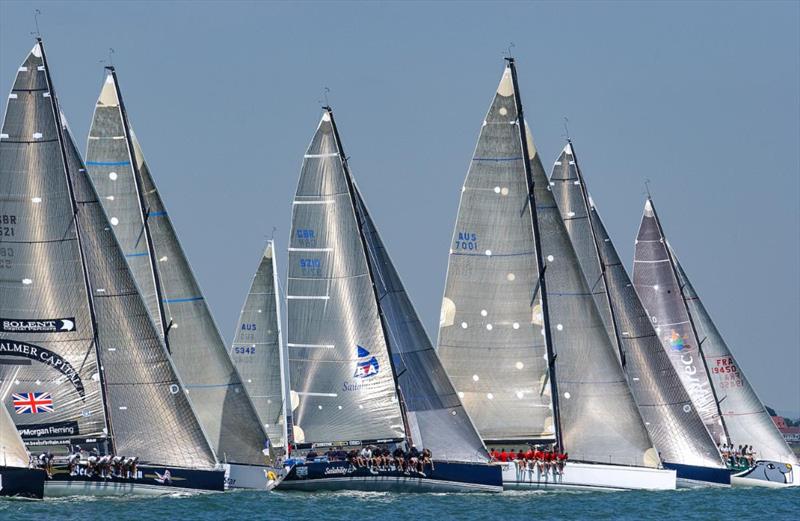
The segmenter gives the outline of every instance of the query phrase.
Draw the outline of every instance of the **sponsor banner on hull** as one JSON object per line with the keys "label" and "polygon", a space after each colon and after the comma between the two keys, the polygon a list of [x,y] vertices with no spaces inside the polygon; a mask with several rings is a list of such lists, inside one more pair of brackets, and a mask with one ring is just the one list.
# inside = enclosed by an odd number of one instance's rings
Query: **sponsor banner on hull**
{"label": "sponsor banner on hull", "polygon": [[69,318],[49,319],[16,319],[0,318],[0,332],[13,333],[53,333],[72,332],[76,330],[74,317]]}

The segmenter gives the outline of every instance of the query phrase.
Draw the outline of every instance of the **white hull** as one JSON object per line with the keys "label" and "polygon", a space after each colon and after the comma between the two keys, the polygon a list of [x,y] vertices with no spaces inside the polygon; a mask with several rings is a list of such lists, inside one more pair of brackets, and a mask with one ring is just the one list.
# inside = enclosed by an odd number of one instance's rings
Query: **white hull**
{"label": "white hull", "polygon": [[674,490],[676,486],[676,472],[672,470],[577,462],[568,462],[561,476],[550,473],[541,474],[535,470],[520,469],[515,463],[501,463],[503,474],[503,485],[505,489],[576,489],[599,490]]}
{"label": "white hull", "polygon": [[270,490],[275,486],[280,470],[271,467],[250,465],[228,464],[224,464],[225,471],[225,489]]}
{"label": "white hull", "polygon": [[153,484],[130,482],[116,482],[78,481],[45,481],[45,489],[44,494],[45,498],[53,498],[75,496],[120,496],[124,495],[147,496],[152,496],[176,494],[186,494],[213,493],[208,491],[171,486],[167,487]]}

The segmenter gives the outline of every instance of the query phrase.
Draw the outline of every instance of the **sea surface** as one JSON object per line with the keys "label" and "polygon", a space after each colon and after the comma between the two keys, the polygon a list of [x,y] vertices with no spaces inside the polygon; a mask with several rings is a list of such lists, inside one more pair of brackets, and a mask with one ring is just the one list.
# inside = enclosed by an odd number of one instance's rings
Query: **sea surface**
{"label": "sea surface", "polygon": [[376,519],[397,519],[418,521],[489,520],[610,519],[636,520],[655,519],[659,521],[696,519],[711,520],[767,520],[800,519],[800,488],[778,490],[731,488],[723,489],[705,488],[660,492],[506,492],[500,494],[410,494],[366,493],[232,492],[223,494],[145,498],[72,498],[40,501],[0,500],[0,519],[19,521],[46,521],[67,519],[84,521],[105,520],[245,520],[260,519],[271,520],[358,521]]}

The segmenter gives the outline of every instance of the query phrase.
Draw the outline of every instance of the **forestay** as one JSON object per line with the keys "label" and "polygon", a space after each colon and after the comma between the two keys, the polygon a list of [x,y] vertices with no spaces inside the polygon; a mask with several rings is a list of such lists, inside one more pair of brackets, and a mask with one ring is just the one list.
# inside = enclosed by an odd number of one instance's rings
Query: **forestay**
{"label": "forestay", "polygon": [[361,224],[384,326],[400,395],[404,404],[412,442],[418,446],[430,449],[437,458],[453,461],[479,461],[488,462],[490,458],[482,441],[460,401],[453,386],[438,357],[381,239],[358,189],[352,186],[356,197],[356,214]]}
{"label": "forestay", "polygon": [[366,257],[355,216],[354,206],[348,188],[339,145],[336,140],[330,114],[326,111],[306,152],[293,205],[289,254],[287,303],[288,347],[295,441],[299,443],[314,443],[405,438],[405,430]]}
{"label": "forestay", "polygon": [[705,361],[677,280],[677,275],[672,263],[651,200],[647,199],[635,246],[634,267],[633,273],[635,289],[653,325],[661,343],[700,417],[716,444],[727,442],[715,394],[710,382]]}
{"label": "forestay", "polygon": [[[71,372],[50,355],[30,364],[37,371],[47,370],[40,383],[54,387],[52,408],[58,409],[61,388],[73,387],[79,397],[81,410],[66,421],[79,422],[85,416],[94,419],[102,415],[103,401],[84,403],[82,390],[89,385],[102,388],[109,429],[115,454],[136,455],[144,462],[198,468],[212,468],[217,460],[202,431],[137,288],[69,132],[58,109],[42,46],[39,42],[22,67],[15,87],[37,88],[24,93],[25,105],[9,108],[0,146],[11,145],[8,155],[3,148],[0,173],[3,201],[14,201],[23,212],[16,222],[14,246],[25,244],[15,256],[18,273],[3,282],[12,297],[1,301],[40,318],[53,314],[59,318],[76,309],[82,311],[84,319],[73,321],[78,335],[84,337],[84,359],[89,359],[93,349],[103,368],[81,379],[82,361],[70,362]],[[34,337],[58,346],[60,332],[51,332],[51,336],[31,337],[26,332],[6,334],[18,343]],[[40,143],[50,143],[37,158],[26,153],[29,146],[36,149]],[[40,251],[51,247],[62,256],[45,257]],[[58,307],[66,301],[72,308]],[[39,96],[48,101],[40,105]],[[60,251],[59,245],[71,245]]]}
{"label": "forestay", "polygon": [[712,384],[715,388],[723,420],[730,438],[729,442],[735,446],[742,445],[753,445],[757,458],[798,465],[798,459],[774,424],[715,325],[670,247],[671,256],[676,266],[679,282],[683,289],[683,294],[698,335],[702,340],[703,354],[709,367]]}
{"label": "forestay", "polygon": [[118,237],[138,283],[148,297],[151,285],[155,284],[156,302],[148,298],[150,317],[163,326],[158,332],[164,337],[171,357],[190,395],[200,422],[222,462],[257,464],[264,462],[262,452],[267,438],[208,308],[144,158],[141,148],[129,124],[114,70],[110,68],[98,100],[88,142],[87,153],[90,175],[108,215],[114,232]]}
{"label": "forestay", "polygon": [[261,421],[267,432],[274,446],[283,446],[287,438],[284,405],[284,374],[282,369],[284,360],[284,352],[281,340],[274,244],[271,240],[266,247],[254,276],[237,325],[231,352],[231,358],[236,366]]}
{"label": "forestay", "polygon": [[629,384],[651,438],[664,462],[720,468],[724,467],[718,450],[703,424],[659,340],[599,215],[591,199],[571,143],[564,148],[554,165],[550,181],[562,217],[588,284],[593,293],[611,341],[621,354]]}

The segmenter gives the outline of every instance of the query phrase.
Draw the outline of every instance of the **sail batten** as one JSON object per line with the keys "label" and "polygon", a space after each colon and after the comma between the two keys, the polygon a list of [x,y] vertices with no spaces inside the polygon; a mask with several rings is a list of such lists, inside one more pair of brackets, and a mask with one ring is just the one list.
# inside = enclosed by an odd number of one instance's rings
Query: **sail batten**
{"label": "sail batten", "polygon": [[596,305],[601,313],[610,339],[617,347],[633,394],[651,438],[663,461],[672,463],[723,468],[721,456],[703,424],[670,361],[665,353],[601,219],[599,213],[590,198],[572,143],[568,143],[555,162],[550,182],[568,232],[588,285],[592,287]]}
{"label": "sail batten", "polygon": [[191,394],[196,413],[220,459],[230,463],[263,464],[263,449],[267,439],[265,432],[213,319],[152,176],[135,133],[130,126],[115,71],[111,67],[99,96],[89,136],[112,139],[89,139],[87,147],[89,174],[111,223],[113,232],[122,245],[140,290],[146,298],[149,314],[157,326],[178,371]]}

